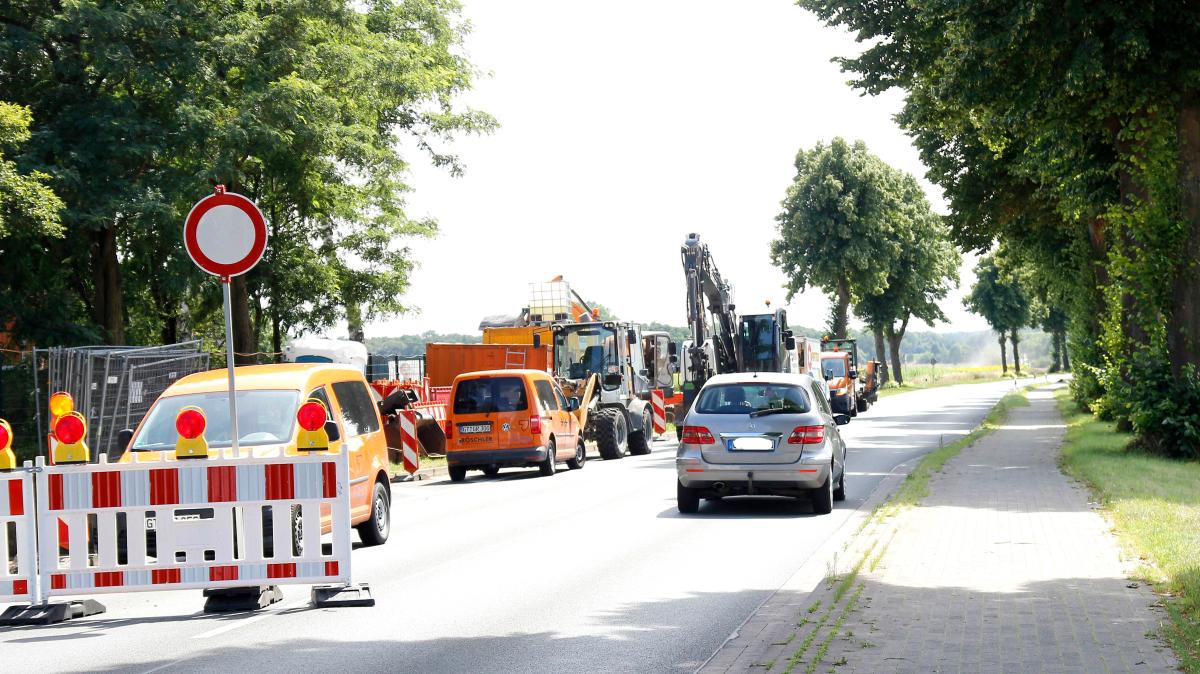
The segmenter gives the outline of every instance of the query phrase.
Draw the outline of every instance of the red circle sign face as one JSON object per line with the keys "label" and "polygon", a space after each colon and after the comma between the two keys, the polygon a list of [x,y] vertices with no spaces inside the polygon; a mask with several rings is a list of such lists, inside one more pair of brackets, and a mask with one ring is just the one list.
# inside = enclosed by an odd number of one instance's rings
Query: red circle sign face
{"label": "red circle sign face", "polygon": [[265,221],[260,211],[250,199],[235,193],[220,192],[198,201],[186,217],[184,228],[184,243],[189,256],[203,270],[219,277],[230,277],[244,274],[254,267],[262,257],[266,247],[267,233]]}

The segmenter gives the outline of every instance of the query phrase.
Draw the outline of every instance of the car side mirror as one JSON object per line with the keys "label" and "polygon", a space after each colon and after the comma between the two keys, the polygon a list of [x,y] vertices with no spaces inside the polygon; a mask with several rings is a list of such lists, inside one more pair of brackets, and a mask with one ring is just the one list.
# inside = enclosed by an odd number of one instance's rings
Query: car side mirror
{"label": "car side mirror", "polygon": [[119,454],[124,454],[127,450],[133,437],[134,431],[133,429],[121,429],[117,435],[117,442]]}
{"label": "car side mirror", "polygon": [[838,414],[833,416],[836,425],[845,425],[850,423],[851,419],[849,415],[842,414]]}
{"label": "car side mirror", "polygon": [[332,420],[327,420],[324,427],[329,440],[332,442],[340,439],[340,432],[336,421]]}

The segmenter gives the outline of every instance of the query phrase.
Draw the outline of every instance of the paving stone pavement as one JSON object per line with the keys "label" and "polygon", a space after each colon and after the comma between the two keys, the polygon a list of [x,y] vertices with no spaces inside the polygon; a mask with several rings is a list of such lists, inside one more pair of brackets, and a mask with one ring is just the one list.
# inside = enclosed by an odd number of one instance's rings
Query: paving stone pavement
{"label": "paving stone pavement", "polygon": [[1081,673],[1177,671],[1178,664],[1168,647],[1152,636],[1166,618],[1149,589],[1127,580],[1128,568],[1104,519],[1090,508],[1086,490],[1060,472],[1056,463],[1064,429],[1050,391],[1041,388],[1030,393],[1030,406],[1013,408],[1005,426],[963,451],[931,478],[929,497],[893,519],[894,537],[876,542],[883,553],[873,571],[865,564],[855,585],[863,592],[816,666],[810,669],[815,647],[795,664],[787,661],[805,634],[785,645],[787,635],[805,622],[801,606],[814,600],[780,597],[747,624],[763,624],[766,637],[734,658],[716,657],[704,671],[765,671],[805,671],[846,673],[1009,672]]}

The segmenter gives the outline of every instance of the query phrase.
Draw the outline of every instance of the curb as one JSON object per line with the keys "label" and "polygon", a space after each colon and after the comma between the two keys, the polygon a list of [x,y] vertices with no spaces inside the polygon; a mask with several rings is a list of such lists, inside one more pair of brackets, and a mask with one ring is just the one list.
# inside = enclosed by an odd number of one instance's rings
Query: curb
{"label": "curb", "polygon": [[448,469],[444,466],[441,467],[421,469],[411,475],[400,473],[390,476],[390,482],[394,484],[429,480],[448,475]]}

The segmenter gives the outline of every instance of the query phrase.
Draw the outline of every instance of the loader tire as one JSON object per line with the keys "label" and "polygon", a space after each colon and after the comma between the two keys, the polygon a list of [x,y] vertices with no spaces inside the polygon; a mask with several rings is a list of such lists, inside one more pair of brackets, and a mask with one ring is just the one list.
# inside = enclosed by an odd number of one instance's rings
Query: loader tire
{"label": "loader tire", "polygon": [[647,405],[643,410],[643,425],[641,431],[629,433],[629,445],[630,453],[634,455],[645,455],[651,453],[651,441],[652,425],[651,408]]}
{"label": "loader tire", "polygon": [[629,436],[628,429],[624,415],[621,410],[613,408],[604,408],[596,412],[595,426],[596,430],[598,447],[602,458],[606,460],[620,459],[628,453],[629,447]]}

